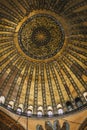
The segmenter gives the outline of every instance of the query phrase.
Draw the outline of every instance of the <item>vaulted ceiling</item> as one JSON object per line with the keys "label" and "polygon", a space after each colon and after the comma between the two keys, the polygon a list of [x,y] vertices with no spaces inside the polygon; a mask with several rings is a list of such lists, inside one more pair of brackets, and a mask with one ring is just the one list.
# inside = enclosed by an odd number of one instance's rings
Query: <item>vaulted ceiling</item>
{"label": "vaulted ceiling", "polygon": [[76,109],[75,102],[75,98],[79,97],[84,105],[86,101],[83,94],[87,89],[87,1],[85,0],[14,0],[0,0],[0,60],[0,73],[1,71],[0,78],[0,95],[2,95],[6,98],[5,103],[6,107],[10,101],[14,101],[14,110],[16,110],[19,104],[23,104],[23,112],[27,109],[29,105],[33,106],[33,113],[36,114],[39,106],[43,106],[43,114],[46,115],[48,106],[52,106],[54,114],[57,114],[57,105],[61,104],[64,110],[67,111],[66,102],[69,101],[71,102],[74,109]]}

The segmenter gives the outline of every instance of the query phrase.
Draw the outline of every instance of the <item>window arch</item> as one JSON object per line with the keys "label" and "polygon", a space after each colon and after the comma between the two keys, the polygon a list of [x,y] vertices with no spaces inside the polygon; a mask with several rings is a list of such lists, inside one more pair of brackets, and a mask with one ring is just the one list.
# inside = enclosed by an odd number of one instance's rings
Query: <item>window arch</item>
{"label": "window arch", "polygon": [[64,113],[63,109],[61,104],[58,104],[57,106],[58,114],[61,115]]}
{"label": "window arch", "polygon": [[39,123],[36,127],[36,130],[44,130],[42,126],[43,125],[39,125]]}
{"label": "window arch", "polygon": [[48,130],[53,130],[53,127],[51,122],[49,121],[45,121],[45,129]]}
{"label": "window arch", "polygon": [[80,126],[78,130],[87,130],[87,117]]}
{"label": "window arch", "polygon": [[70,126],[68,122],[64,122],[62,127],[61,130],[70,130]]}
{"label": "window arch", "polygon": [[71,111],[73,110],[73,106],[71,102],[69,101],[67,101],[66,104],[68,110]]}
{"label": "window arch", "polygon": [[53,108],[50,106],[48,106],[47,111],[47,115],[50,117],[54,116],[53,115]]}
{"label": "window arch", "polygon": [[5,97],[4,96],[0,96],[0,104],[4,104],[5,102]]}
{"label": "window arch", "polygon": [[7,108],[9,109],[13,109],[14,107],[14,101],[9,101]]}
{"label": "window arch", "polygon": [[27,110],[27,116],[32,116],[33,110],[33,106],[29,106]]}
{"label": "window arch", "polygon": [[18,108],[17,109],[17,114],[22,114],[23,110],[23,104],[19,104]]}
{"label": "window arch", "polygon": [[83,104],[83,103],[81,99],[82,98],[77,97],[76,96],[75,101],[77,107],[81,107]]}
{"label": "window arch", "polygon": [[87,92],[84,92],[83,95],[86,101],[87,101]]}
{"label": "window arch", "polygon": [[42,117],[43,113],[43,107],[41,106],[39,106],[37,111],[37,115],[38,117]]}

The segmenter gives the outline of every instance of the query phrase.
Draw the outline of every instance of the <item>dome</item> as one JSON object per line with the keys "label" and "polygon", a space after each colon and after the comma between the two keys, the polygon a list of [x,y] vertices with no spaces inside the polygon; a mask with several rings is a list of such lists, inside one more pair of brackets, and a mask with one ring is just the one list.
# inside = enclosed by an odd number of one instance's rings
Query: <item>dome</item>
{"label": "dome", "polygon": [[[21,114],[25,116],[32,116],[37,117],[38,109],[41,105],[41,118],[46,117],[51,114],[53,118],[56,114],[58,117],[58,109],[60,107],[59,114],[63,114],[75,112],[79,108],[83,109],[87,101],[87,1],[85,0],[63,0],[34,0],[27,1],[29,0],[0,0],[0,62],[0,77],[1,75],[0,82],[0,104],[7,109],[7,107],[10,101],[14,101],[11,111],[10,109],[8,110],[17,114]],[[79,105],[77,105],[76,101],[77,97],[79,100]],[[29,106],[33,106],[30,110]],[[26,113],[29,107],[29,110],[27,114]],[[48,110],[49,106],[51,109]]]}

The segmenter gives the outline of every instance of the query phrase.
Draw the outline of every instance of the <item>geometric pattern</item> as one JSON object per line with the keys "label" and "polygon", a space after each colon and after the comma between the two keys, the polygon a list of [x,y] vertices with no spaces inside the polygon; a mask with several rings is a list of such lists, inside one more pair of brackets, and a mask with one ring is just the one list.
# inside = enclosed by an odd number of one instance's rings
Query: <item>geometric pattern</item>
{"label": "geometric pattern", "polygon": [[[6,97],[5,104],[7,106],[10,100],[15,102],[14,106],[14,110],[16,110],[19,104],[23,104],[24,110],[29,106],[33,106],[33,113],[36,114],[39,106],[42,106],[44,111],[44,115],[46,114],[48,106],[52,106],[53,112],[55,115],[57,112],[57,105],[61,104],[65,112],[68,111],[66,104],[67,101],[72,103],[74,109],[78,108],[75,103],[75,98],[80,98],[84,106],[86,101],[83,95],[84,92],[87,91],[87,5],[87,0],[63,0],[65,1],[57,0],[48,0],[50,1],[44,0],[15,0],[17,1],[11,0],[4,0],[5,2],[1,0],[0,3],[0,96],[2,95]],[[42,25],[36,26],[36,19],[39,19],[37,23],[38,25],[39,23]],[[44,19],[50,22],[44,22],[43,19]],[[30,47],[29,42],[30,40],[32,44]],[[30,33],[26,30],[30,28]],[[49,29],[50,24],[52,30]],[[53,23],[53,30],[52,27],[52,21]],[[28,46],[26,45],[28,41]],[[27,46],[29,48],[27,51]]]}
{"label": "geometric pattern", "polygon": [[24,22],[22,26],[21,26],[18,34],[19,42],[21,48],[24,52],[26,54],[32,58],[39,59],[45,59],[53,56],[58,52],[59,52],[63,45],[64,39],[64,33],[62,28],[60,24],[53,16],[46,14],[37,14],[33,16],[32,16]]}

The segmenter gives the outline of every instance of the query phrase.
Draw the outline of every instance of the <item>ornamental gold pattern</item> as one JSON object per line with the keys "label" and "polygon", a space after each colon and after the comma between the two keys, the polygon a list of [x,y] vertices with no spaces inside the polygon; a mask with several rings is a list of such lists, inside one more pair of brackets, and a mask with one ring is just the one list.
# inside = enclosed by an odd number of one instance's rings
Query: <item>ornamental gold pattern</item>
{"label": "ornamental gold pattern", "polygon": [[6,107],[10,101],[15,100],[14,109],[15,111],[19,105],[19,104],[23,104],[24,112],[30,105],[33,106],[33,113],[36,114],[39,106],[43,106],[43,114],[46,115],[48,106],[52,106],[54,114],[58,113],[57,112],[57,105],[60,104],[63,106],[64,111],[68,111],[67,109],[66,102],[69,101],[73,104],[73,109],[76,109],[75,98],[78,97],[82,100],[84,106],[86,102],[83,94],[87,89],[87,5],[87,0],[63,0],[65,1],[59,0],[29,0],[31,1],[25,0],[0,0],[0,96],[2,95],[6,97],[5,103]]}
{"label": "ornamental gold pattern", "polygon": [[23,24],[20,29],[18,34],[19,42],[21,48],[24,52],[26,54],[32,58],[39,59],[45,59],[53,56],[56,55],[57,52],[62,48],[64,41],[64,33],[63,29],[61,25],[53,16],[46,14],[37,14],[31,17],[26,21]]}

